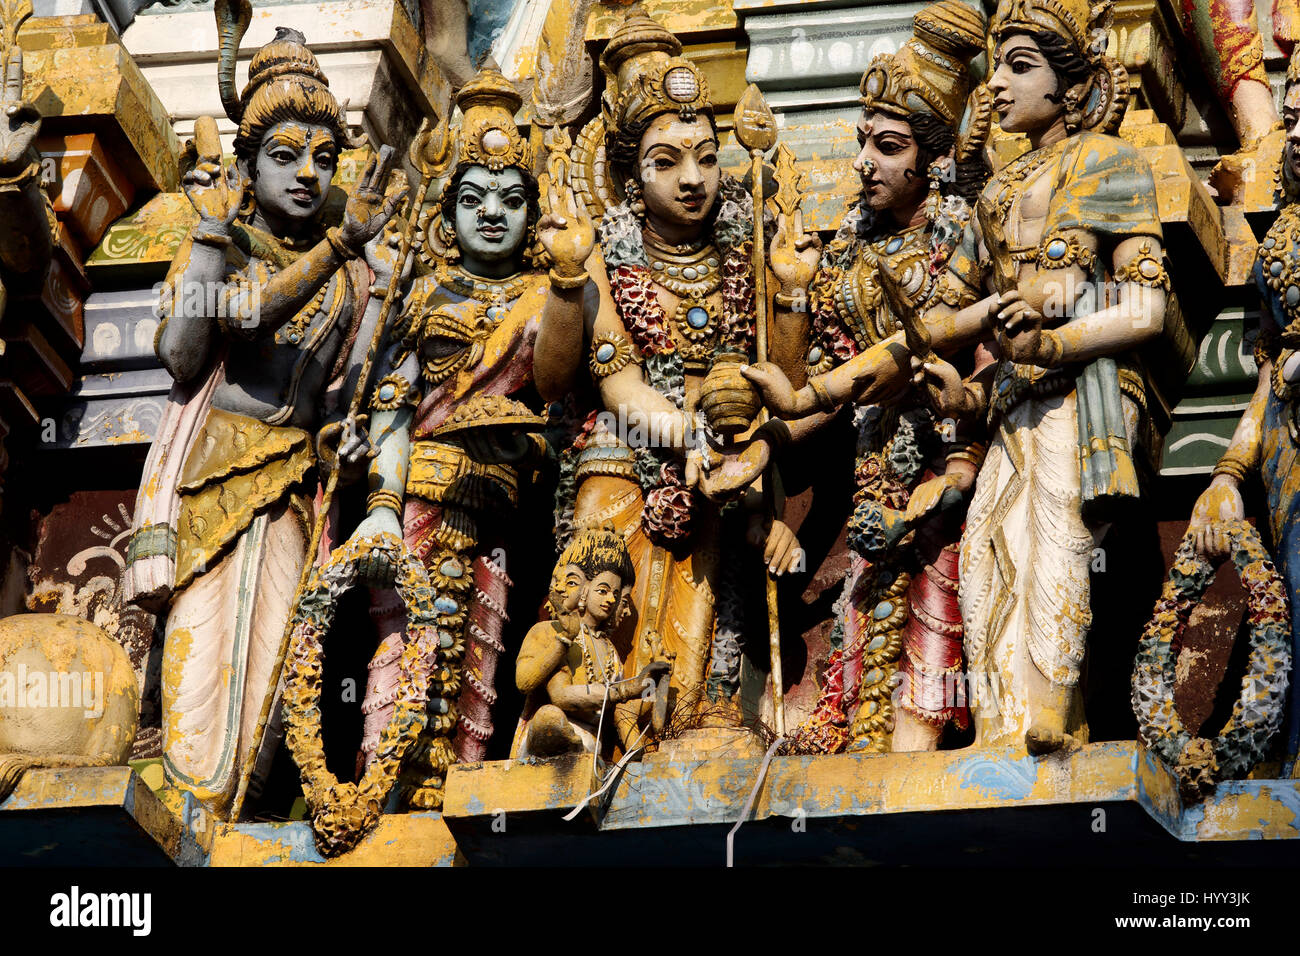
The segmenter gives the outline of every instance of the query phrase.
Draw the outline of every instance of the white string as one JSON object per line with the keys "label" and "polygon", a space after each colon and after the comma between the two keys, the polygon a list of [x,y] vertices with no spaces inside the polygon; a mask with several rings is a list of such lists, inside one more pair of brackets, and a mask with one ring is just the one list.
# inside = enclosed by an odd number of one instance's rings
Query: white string
{"label": "white string", "polygon": [[757,778],[747,800],[743,811],[739,819],[727,834],[726,843],[726,868],[733,868],[734,862],[734,837],[736,833],[749,816],[757,797],[758,792],[764,781],[768,768],[777,748],[786,738],[779,735],[772,743],[768,749],[759,768]]}

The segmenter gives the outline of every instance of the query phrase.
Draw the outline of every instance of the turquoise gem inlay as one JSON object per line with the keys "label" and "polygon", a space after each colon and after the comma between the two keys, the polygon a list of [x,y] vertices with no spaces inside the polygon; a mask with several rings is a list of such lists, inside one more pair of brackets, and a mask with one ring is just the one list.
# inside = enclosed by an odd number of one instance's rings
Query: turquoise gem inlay
{"label": "turquoise gem inlay", "polygon": [[709,319],[708,311],[701,307],[697,306],[689,309],[686,316],[688,324],[693,328],[698,329],[703,329],[708,325]]}
{"label": "turquoise gem inlay", "polygon": [[613,344],[606,342],[597,347],[596,356],[597,361],[604,363],[612,360],[615,354],[615,348]]}
{"label": "turquoise gem inlay", "polygon": [[1065,241],[1061,239],[1056,239],[1049,243],[1046,249],[1046,254],[1050,259],[1057,260],[1064,258],[1067,251],[1067,245]]}

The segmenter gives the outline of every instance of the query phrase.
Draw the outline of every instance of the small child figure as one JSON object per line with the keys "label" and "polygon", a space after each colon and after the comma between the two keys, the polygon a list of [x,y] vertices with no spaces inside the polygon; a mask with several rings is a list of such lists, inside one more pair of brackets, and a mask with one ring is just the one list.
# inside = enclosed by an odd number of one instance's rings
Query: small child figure
{"label": "small child figure", "polygon": [[535,624],[526,635],[517,660],[516,685],[529,696],[520,733],[516,735],[515,756],[552,757],[567,754],[600,752],[607,757],[609,749],[596,740],[603,710],[605,726],[615,728],[624,751],[632,748],[651,714],[656,688],[671,666],[667,660],[651,661],[635,678],[622,678],[623,660],[607,636],[631,610],[630,596],[635,576],[631,558],[620,535],[604,528],[579,531],[555,565],[548,604],[552,619]]}

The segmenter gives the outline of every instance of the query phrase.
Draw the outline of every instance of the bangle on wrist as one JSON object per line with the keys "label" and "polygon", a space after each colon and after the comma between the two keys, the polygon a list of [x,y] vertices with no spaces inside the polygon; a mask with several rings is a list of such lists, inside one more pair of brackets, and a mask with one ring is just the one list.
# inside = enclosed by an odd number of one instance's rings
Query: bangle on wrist
{"label": "bangle on wrist", "polygon": [[831,413],[837,409],[837,405],[831,397],[827,388],[817,377],[810,377],[807,381],[807,385],[813,393],[817,410]]}
{"label": "bangle on wrist", "polygon": [[590,279],[587,271],[583,270],[576,274],[571,276],[562,275],[553,268],[548,271],[551,287],[562,290],[571,290],[584,287]]}
{"label": "bangle on wrist", "polygon": [[[790,311],[805,311],[806,307],[806,297],[802,290],[797,290],[792,293],[778,292],[774,294],[774,304],[778,307]],[[801,306],[797,310],[796,306]]]}
{"label": "bangle on wrist", "polygon": [[1249,470],[1249,466],[1240,459],[1229,454],[1221,458],[1212,471],[1212,478],[1224,475],[1231,477],[1240,484],[1244,481]]}
{"label": "bangle on wrist", "polygon": [[382,507],[390,508],[400,516],[402,511],[403,497],[396,492],[382,488],[371,491],[367,496],[366,505],[367,515]]}
{"label": "bangle on wrist", "polygon": [[353,252],[345,243],[342,238],[340,229],[337,227],[332,227],[326,230],[325,237],[331,247],[340,258],[347,260],[358,258],[358,253]]}

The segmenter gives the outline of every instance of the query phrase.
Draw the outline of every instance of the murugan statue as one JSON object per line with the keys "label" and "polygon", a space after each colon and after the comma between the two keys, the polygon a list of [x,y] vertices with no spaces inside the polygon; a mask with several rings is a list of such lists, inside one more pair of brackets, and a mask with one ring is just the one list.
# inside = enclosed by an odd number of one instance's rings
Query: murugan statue
{"label": "murugan statue", "polygon": [[[610,523],[624,536],[636,571],[632,618],[615,636],[629,677],[657,657],[672,656],[673,709],[699,724],[734,728],[742,724],[739,550],[746,529],[688,484],[687,452],[703,453],[707,375],[751,358],[755,329],[755,280],[752,261],[753,205],[751,196],[719,167],[717,136],[706,78],[682,53],[679,40],[635,9],[618,29],[600,58],[606,81],[602,126],[606,165],[597,182],[576,162],[570,171],[573,189],[555,183],[538,236],[555,260],[535,361],[535,375],[543,397],[555,400],[574,390],[585,357],[605,412],[588,427],[562,461],[560,495],[565,499],[560,532]],[[807,317],[778,296],[770,333],[773,359],[793,374],[801,374]],[[787,570],[794,561],[794,537],[780,521],[763,524],[774,570]],[[784,438],[774,422],[743,438],[751,457],[767,456]],[[603,213],[598,250],[587,202],[599,205],[600,191],[613,194]]]}
{"label": "murugan statue", "polygon": [[[353,541],[384,533],[399,537],[428,568],[435,586],[452,585],[438,600],[457,604],[449,637],[466,645],[459,673],[444,675],[431,699],[430,720],[416,758],[408,761],[401,793],[405,807],[440,808],[444,774],[450,762],[482,760],[494,728],[492,709],[510,583],[506,525],[524,481],[547,459],[547,445],[540,435],[525,431],[542,423],[519,398],[538,404],[532,385],[533,352],[548,284],[534,240],[539,211],[529,145],[513,122],[522,100],[505,76],[489,64],[455,98],[463,118],[443,162],[448,177],[425,228],[422,256],[434,271],[415,279],[390,338],[370,400],[378,454],[369,467],[368,515],[353,534]],[[370,761],[393,706],[405,618],[404,607],[392,589],[375,593],[373,610],[381,636],[363,704],[365,726],[362,748]],[[371,578],[392,577],[385,550],[376,548],[368,561]]]}
{"label": "murugan statue", "polygon": [[[939,280],[971,214],[970,204],[987,174],[981,154],[991,117],[986,98],[977,98],[959,144],[957,136],[972,84],[967,64],[984,49],[984,17],[958,0],[941,0],[915,14],[913,35],[897,53],[877,56],[861,79],[860,151],[854,165],[862,180],[862,194],[826,250],[809,290],[814,336],[808,355],[808,384],[796,394],[775,367],[756,366],[745,373],[762,388],[774,410],[785,417],[808,416],[791,422],[792,434],[800,437],[828,421],[842,404],[860,395],[853,358],[895,336],[900,325],[889,295],[903,295],[914,310],[940,296],[953,305],[966,305],[977,296]],[[965,705],[956,692],[962,667],[962,629],[957,604],[957,552],[964,494],[972,487],[983,447],[936,419],[925,390],[915,390],[890,407],[864,403],[855,407],[859,430],[856,505],[848,536],[853,558],[837,608],[834,651],[822,679],[823,695],[797,737],[811,750],[837,752],[843,749],[934,749],[947,721],[966,721]]]}
{"label": "murugan statue", "polygon": [[961,544],[960,601],[977,746],[1022,746],[1041,754],[1087,739],[1079,684],[1092,618],[1090,572],[1101,539],[1116,516],[1132,516],[1146,478],[1155,473],[1170,393],[1187,373],[1189,337],[1171,297],[1151,170],[1134,148],[1114,136],[1126,104],[1127,76],[1105,50],[1108,4],[1003,0],[991,24],[995,54],[989,86],[1003,131],[1026,134],[1031,148],[998,171],[984,190],[971,223],[949,265],[951,280],[982,289],[988,264],[993,295],[960,311],[940,302],[925,317],[936,349],[973,335],[987,340],[999,362],[965,384],[947,363],[934,363],[927,373],[951,415],[987,416],[992,438],[977,479]]}
{"label": "murugan statue", "polygon": [[[1250,475],[1257,472],[1264,485],[1274,559],[1285,580],[1291,615],[1292,654],[1300,647],[1300,564],[1300,470],[1296,466],[1297,448],[1296,382],[1300,382],[1300,50],[1298,46],[1290,58],[1282,115],[1287,128],[1281,180],[1284,205],[1259,248],[1253,275],[1262,299],[1260,326],[1253,353],[1260,373],[1256,390],[1213,474],[1212,482],[1196,503],[1188,528],[1199,554],[1220,559],[1230,552],[1225,523],[1246,519],[1241,487]],[[1292,688],[1287,705],[1283,777],[1293,777],[1300,745],[1300,695]]]}
{"label": "murugan statue", "polygon": [[[379,313],[380,299],[367,294],[372,282],[387,285],[393,266],[383,230],[402,197],[384,195],[389,156],[372,160],[337,225],[321,214],[343,149],[352,146],[344,116],[302,34],[284,27],[253,56],[242,95],[235,92],[235,57],[252,9],[218,1],[216,11],[223,46],[219,76],[223,107],[237,126],[234,163],[223,169],[214,121],[203,117],[196,125],[196,161],[183,177],[184,190],[200,216],[176,254],[165,285],[156,351],[176,383],[142,480],[125,583],[128,596],[159,605],[169,598],[162,683],[164,771],[170,785],[190,792],[220,818],[236,818],[269,763],[276,735],[279,656],[298,580],[307,561],[320,467],[345,466],[369,452],[357,423],[342,420]],[[318,440],[339,442],[334,452],[318,456]]]}
{"label": "murugan statue", "polygon": [[[551,757],[584,752],[610,757],[615,750],[614,729],[618,728],[617,746],[629,754],[651,734],[655,703],[667,701],[656,697],[659,680],[671,670],[668,660],[651,661],[634,678],[623,678],[623,661],[608,635],[631,610],[630,601],[635,572],[624,541],[617,532],[601,528],[578,531],[555,565],[548,602],[550,619],[534,625],[523,642],[516,665],[516,684],[528,696],[512,756]],[[623,712],[616,722],[615,711]]]}

